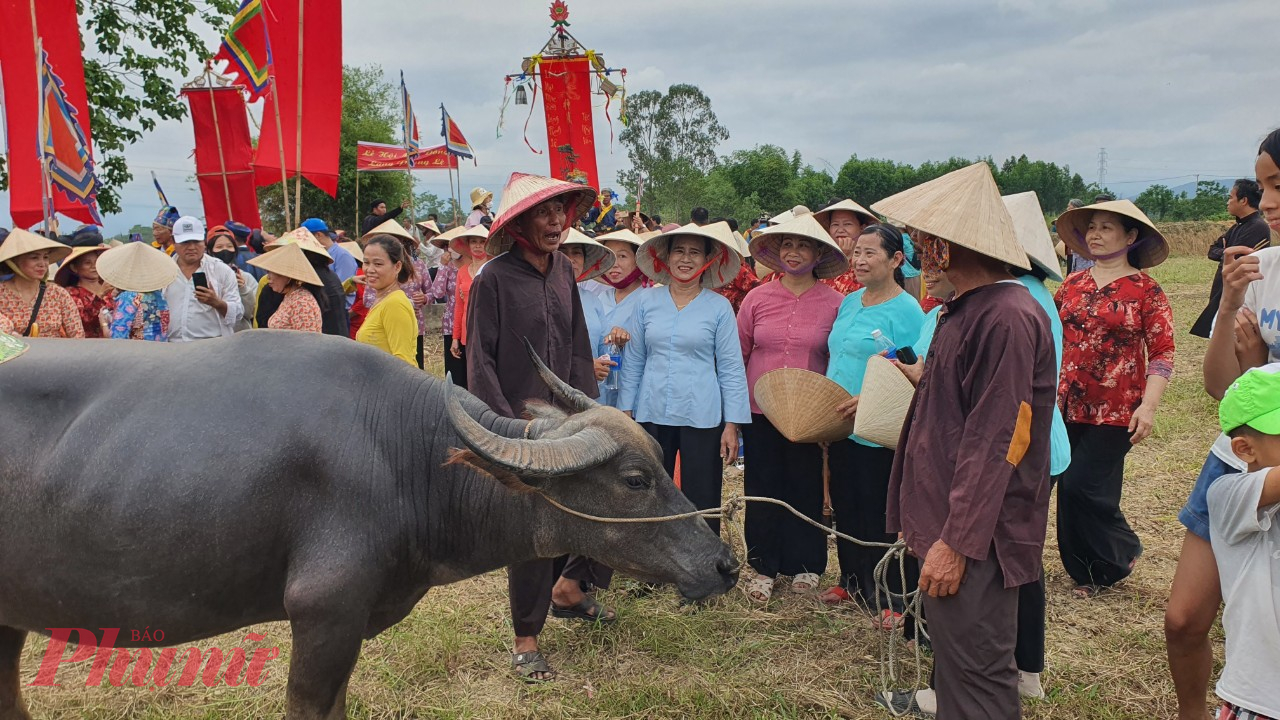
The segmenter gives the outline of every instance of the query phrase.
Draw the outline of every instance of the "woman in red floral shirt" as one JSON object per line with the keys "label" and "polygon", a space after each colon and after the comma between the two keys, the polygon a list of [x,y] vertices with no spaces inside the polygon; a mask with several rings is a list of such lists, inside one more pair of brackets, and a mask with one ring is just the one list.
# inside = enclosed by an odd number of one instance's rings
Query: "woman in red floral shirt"
{"label": "woman in red floral shirt", "polygon": [[114,294],[111,287],[100,278],[96,268],[96,262],[101,253],[109,249],[106,245],[75,248],[55,273],[55,282],[66,288],[78,309],[86,338],[104,338],[102,310],[114,310]]}
{"label": "woman in red floral shirt", "polygon": [[1168,257],[1168,244],[1141,210],[1125,199],[1070,210],[1058,218],[1057,227],[1065,242],[1079,255],[1095,260],[1094,267],[1069,275],[1055,296],[1063,326],[1063,351],[1059,398],[1072,447],[1072,464],[1059,478],[1057,518],[1059,555],[1076,585],[1075,595],[1086,598],[1130,575],[1143,547],[1119,508],[1125,457],[1130,448],[1150,436],[1157,407],[1174,369],[1173,317],[1169,303],[1160,286],[1142,270],[1158,264]]}

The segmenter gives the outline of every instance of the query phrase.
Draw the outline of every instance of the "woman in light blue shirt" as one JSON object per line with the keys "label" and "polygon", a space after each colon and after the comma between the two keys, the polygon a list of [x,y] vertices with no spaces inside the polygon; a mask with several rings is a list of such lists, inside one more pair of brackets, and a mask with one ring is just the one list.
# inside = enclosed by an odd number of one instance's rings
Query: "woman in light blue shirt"
{"label": "woman in light blue shirt", "polygon": [[570,259],[577,285],[577,290],[582,306],[592,350],[595,355],[594,366],[595,377],[600,384],[602,396],[605,391],[605,382],[613,365],[607,354],[600,349],[611,327],[606,325],[606,314],[600,298],[584,286],[608,272],[616,261],[613,252],[590,237],[574,229],[570,229],[567,238],[561,243],[560,250]]}
{"label": "woman in light blue shirt", "polygon": [[[702,227],[690,224],[646,241],[639,250],[639,265],[652,280],[666,286],[646,291],[637,299],[622,367],[618,408],[631,414],[657,441],[663,450],[665,469],[674,476],[676,453],[680,453],[682,490],[698,510],[721,506],[722,462],[737,456],[737,425],[751,422],[744,363],[734,313],[728,300],[711,291],[733,280],[742,264],[728,225],[724,222]],[[707,520],[713,531],[719,532],[719,521]]]}
{"label": "woman in light blue shirt", "polygon": [[[855,414],[868,359],[882,352],[873,339],[873,331],[877,330],[896,347],[908,346],[918,338],[924,315],[917,300],[903,289],[904,279],[901,266],[906,262],[901,232],[890,226],[880,224],[865,226],[850,257],[858,280],[864,287],[844,298],[828,341],[830,358],[827,375],[855,397],[842,408],[851,419]],[[896,534],[885,533],[888,484],[893,462],[893,451],[855,436],[830,444],[829,455],[831,504],[839,531],[872,542],[894,542]],[[865,547],[838,540],[837,551],[841,572],[840,583],[821,594],[822,601],[833,604],[856,599],[872,609],[876,606],[874,568],[883,556],[883,549]],[[883,620],[892,629],[896,616],[887,614]],[[899,614],[902,608],[896,605],[891,610]]]}
{"label": "woman in light blue shirt", "polygon": [[[624,346],[629,340],[636,303],[645,290],[646,279],[636,262],[636,252],[645,240],[630,230],[624,229],[601,236],[596,240],[614,253],[616,260],[612,268],[600,277],[595,289],[602,306],[604,326],[606,330],[605,340]],[[619,391],[601,387],[599,403],[617,407]]]}

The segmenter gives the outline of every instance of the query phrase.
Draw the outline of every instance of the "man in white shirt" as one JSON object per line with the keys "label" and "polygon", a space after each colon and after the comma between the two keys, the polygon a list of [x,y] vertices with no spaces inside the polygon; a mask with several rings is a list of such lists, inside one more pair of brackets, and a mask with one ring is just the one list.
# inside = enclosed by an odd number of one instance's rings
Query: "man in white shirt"
{"label": "man in white shirt", "polygon": [[231,336],[243,313],[236,277],[225,263],[206,254],[203,222],[187,215],[176,222],[173,229],[174,241],[177,249],[174,256],[181,273],[163,292],[170,311],[169,342],[185,342]]}
{"label": "man in white shirt", "polygon": [[1280,506],[1280,364],[1270,364],[1247,372],[1227,390],[1219,409],[1221,429],[1231,437],[1232,452],[1248,465],[1247,472],[1224,475],[1207,490],[1211,540],[1225,605],[1223,625],[1226,636],[1226,662],[1216,690],[1224,702],[1219,718],[1245,719],[1280,718],[1280,576],[1280,525],[1275,522]]}

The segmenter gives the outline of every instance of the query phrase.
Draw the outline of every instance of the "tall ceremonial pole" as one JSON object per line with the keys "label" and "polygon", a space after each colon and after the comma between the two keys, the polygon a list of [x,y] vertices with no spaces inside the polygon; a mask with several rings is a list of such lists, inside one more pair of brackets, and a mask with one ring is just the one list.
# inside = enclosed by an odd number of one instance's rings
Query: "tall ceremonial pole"
{"label": "tall ceremonial pole", "polygon": [[213,96],[214,88],[211,67],[211,61],[206,61],[204,77],[205,77],[205,90],[209,95],[215,131],[215,135],[222,183],[224,192],[224,199],[226,203],[227,215],[229,220],[235,219],[231,204],[231,196],[228,179],[217,108],[217,104]]}
{"label": "tall ceremonial pole", "polygon": [[298,39],[298,84],[297,107],[296,157],[295,198],[294,208],[295,216],[294,228],[301,225],[302,154],[303,138],[302,124],[303,106],[304,51],[304,25],[305,1],[299,0],[298,6],[299,12]]}
{"label": "tall ceremonial pole", "polygon": [[287,228],[295,227],[290,222],[290,210],[286,160],[283,142],[282,125],[280,110],[280,102],[281,98],[273,68],[269,78],[272,88],[274,113],[280,158],[280,167],[282,178],[281,182],[283,195],[283,203],[284,222]]}
{"label": "tall ceremonial pole", "polygon": [[47,158],[44,155],[44,138],[47,122],[47,111],[45,105],[45,95],[43,91],[43,75],[42,39],[38,31],[35,0],[30,0],[31,24],[35,50],[36,90],[38,97],[37,140],[36,149],[41,171],[41,198],[45,233],[50,232],[54,225],[53,215],[54,213],[51,183]]}

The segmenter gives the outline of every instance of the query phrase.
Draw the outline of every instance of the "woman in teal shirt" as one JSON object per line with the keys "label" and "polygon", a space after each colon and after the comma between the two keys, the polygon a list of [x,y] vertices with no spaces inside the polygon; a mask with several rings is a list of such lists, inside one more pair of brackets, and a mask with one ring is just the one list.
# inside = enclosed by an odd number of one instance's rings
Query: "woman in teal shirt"
{"label": "woman in teal shirt", "polygon": [[[855,397],[841,408],[851,419],[855,414],[868,359],[880,352],[871,334],[876,330],[896,346],[911,345],[918,336],[925,316],[917,300],[903,289],[902,265],[906,263],[901,232],[886,225],[870,225],[863,229],[850,258],[858,280],[864,287],[844,299],[828,340],[830,359],[827,375]],[[893,542],[897,536],[885,533],[888,484],[893,462],[893,451],[855,436],[830,445],[829,454],[831,503],[839,531],[865,541]],[[831,604],[857,599],[873,609],[876,603],[874,569],[884,553],[882,548],[865,547],[841,540],[836,544],[841,572],[840,584],[822,593],[822,600]],[[894,619],[886,609],[885,626],[892,628]],[[901,612],[901,607],[894,607],[892,612]]]}

